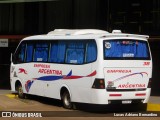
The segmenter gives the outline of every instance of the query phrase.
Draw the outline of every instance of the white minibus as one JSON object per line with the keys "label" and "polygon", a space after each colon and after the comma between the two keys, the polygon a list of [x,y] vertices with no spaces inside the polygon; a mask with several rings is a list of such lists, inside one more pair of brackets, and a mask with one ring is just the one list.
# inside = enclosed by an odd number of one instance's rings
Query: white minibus
{"label": "white minibus", "polygon": [[144,105],[148,102],[151,90],[149,85],[152,75],[152,59],[148,41],[149,36],[123,33],[119,30],[115,30],[111,33],[102,30],[92,29],[78,29],[74,30],[66,29],[57,29],[45,35],[37,35],[24,38],[19,44],[15,52],[12,56],[10,74],[11,92],[17,92],[20,98],[24,98],[24,94],[28,94],[58,99],[62,100],[64,107],[69,109],[73,107],[73,103],[82,103],[103,105],[114,104],[140,104]]}

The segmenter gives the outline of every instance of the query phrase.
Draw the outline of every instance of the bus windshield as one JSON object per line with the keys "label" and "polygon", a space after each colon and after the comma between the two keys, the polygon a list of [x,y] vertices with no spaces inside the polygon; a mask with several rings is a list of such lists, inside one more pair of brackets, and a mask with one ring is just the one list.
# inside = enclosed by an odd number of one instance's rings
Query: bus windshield
{"label": "bus windshield", "polygon": [[120,60],[118,59],[125,60],[129,59],[136,60],[149,60],[150,58],[148,43],[145,41],[135,40],[123,39],[125,40],[121,39],[116,40],[118,39],[114,40],[106,40],[103,42],[104,52],[104,58],[105,60],[109,59],[114,60]]}

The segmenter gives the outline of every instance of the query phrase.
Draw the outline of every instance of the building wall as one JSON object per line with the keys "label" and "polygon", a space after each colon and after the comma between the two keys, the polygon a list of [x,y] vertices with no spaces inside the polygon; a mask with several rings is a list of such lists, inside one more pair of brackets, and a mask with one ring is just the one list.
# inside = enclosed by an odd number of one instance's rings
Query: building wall
{"label": "building wall", "polygon": [[152,81],[151,84],[152,92],[151,90],[152,95],[156,95],[160,96],[160,82],[159,78],[160,72],[160,53],[159,55],[160,51],[160,41],[152,41],[151,43],[150,41],[151,53],[152,51],[153,66],[152,78],[151,81]]}
{"label": "building wall", "polygon": [[55,1],[42,2],[20,3],[0,3],[0,34],[39,34],[46,33],[56,28],[96,28],[106,30],[111,32],[114,29],[120,29],[125,32],[131,32],[143,34],[156,35],[160,35],[160,1],[158,0],[101,0],[59,0]]}
{"label": "building wall", "polygon": [[[121,29],[125,32],[131,32],[144,34],[155,35],[159,35],[160,27],[160,1],[158,0],[128,0],[130,1],[124,0],[117,0],[119,1],[114,0],[110,1],[110,26],[111,29],[117,28],[115,29]],[[113,4],[116,3],[118,4]]]}
{"label": "building wall", "polygon": [[89,0],[59,0],[57,1],[42,2],[22,3],[7,3],[0,4],[0,34],[42,34],[55,29],[56,28],[93,28],[106,29],[107,13],[107,1],[105,0],[92,0],[92,2]]}

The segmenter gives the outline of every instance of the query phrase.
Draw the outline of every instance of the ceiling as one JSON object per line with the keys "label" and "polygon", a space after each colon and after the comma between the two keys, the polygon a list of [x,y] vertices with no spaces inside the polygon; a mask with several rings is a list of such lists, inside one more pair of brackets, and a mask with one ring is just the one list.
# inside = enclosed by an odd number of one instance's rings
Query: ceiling
{"label": "ceiling", "polygon": [[25,2],[35,2],[48,1],[59,1],[57,0],[0,0],[0,3],[12,3]]}

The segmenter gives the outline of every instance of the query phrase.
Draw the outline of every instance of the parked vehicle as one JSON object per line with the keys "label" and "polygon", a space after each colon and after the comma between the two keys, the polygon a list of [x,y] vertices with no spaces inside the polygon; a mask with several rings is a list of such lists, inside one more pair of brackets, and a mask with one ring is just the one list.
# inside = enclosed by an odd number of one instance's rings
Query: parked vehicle
{"label": "parked vehicle", "polygon": [[150,49],[147,40],[150,36],[121,33],[121,31],[115,30],[111,33],[105,31],[92,29],[76,30],[57,29],[57,30],[50,32],[46,35],[38,35],[25,38],[21,41],[12,57],[10,75],[12,92],[18,92],[19,97],[23,98],[25,94],[29,94],[53,98],[62,100],[65,108],[72,108],[72,103],[76,102],[80,103],[99,104],[104,105],[116,103],[121,104],[130,104],[137,103],[146,104],[149,99],[151,89],[149,86],[149,82],[152,76],[152,59]]}

